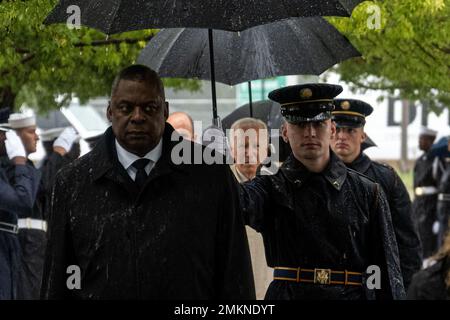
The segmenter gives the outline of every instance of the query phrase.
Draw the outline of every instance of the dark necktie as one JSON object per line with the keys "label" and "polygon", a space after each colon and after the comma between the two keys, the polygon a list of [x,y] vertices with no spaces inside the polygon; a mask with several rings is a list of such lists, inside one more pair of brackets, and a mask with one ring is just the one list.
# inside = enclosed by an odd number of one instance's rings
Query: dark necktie
{"label": "dark necktie", "polygon": [[137,171],[135,181],[139,188],[142,188],[148,176],[145,170],[145,168],[151,160],[147,159],[143,158],[145,159],[140,159],[133,162],[132,166],[137,169]]}

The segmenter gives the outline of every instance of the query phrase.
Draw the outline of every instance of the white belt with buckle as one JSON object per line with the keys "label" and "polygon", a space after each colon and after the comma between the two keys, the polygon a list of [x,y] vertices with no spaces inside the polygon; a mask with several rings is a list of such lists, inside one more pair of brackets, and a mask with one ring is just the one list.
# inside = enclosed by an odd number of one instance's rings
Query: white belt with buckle
{"label": "white belt with buckle", "polygon": [[438,200],[443,201],[450,201],[450,194],[446,193],[448,194],[444,193],[440,193],[438,196]]}
{"label": "white belt with buckle", "polygon": [[415,195],[418,196],[429,195],[433,195],[438,193],[438,189],[434,186],[426,186],[422,187],[419,187],[415,188]]}
{"label": "white belt with buckle", "polygon": [[34,219],[30,218],[26,218],[24,219],[18,219],[18,229],[33,229],[40,230],[46,232],[47,230],[47,222],[44,220]]}

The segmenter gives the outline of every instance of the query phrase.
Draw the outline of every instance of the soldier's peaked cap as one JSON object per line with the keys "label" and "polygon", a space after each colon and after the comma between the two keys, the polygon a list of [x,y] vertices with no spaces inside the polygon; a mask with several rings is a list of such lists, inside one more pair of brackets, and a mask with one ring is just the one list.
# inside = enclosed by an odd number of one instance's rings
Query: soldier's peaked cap
{"label": "soldier's peaked cap", "polygon": [[269,93],[269,98],[281,105],[281,113],[288,122],[295,124],[306,122],[313,122],[326,120],[331,118],[331,112],[334,108],[333,99],[343,91],[342,86],[330,84],[312,83],[314,84],[306,84],[289,86],[275,90]]}
{"label": "soldier's peaked cap", "polygon": [[365,118],[370,115],[373,111],[373,107],[369,104],[363,101],[354,99],[334,99],[335,108],[332,114],[332,119],[336,124],[337,127],[345,127],[356,128],[364,126],[366,121]]}

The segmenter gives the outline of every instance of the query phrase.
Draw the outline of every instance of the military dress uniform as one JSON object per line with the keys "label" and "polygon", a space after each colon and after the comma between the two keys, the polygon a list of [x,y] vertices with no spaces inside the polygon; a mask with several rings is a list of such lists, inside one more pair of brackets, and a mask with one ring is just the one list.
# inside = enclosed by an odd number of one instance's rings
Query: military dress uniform
{"label": "military dress uniform", "polygon": [[[422,264],[421,249],[421,245],[416,224],[413,221],[411,201],[407,189],[393,168],[386,164],[379,163],[371,160],[368,156],[361,151],[358,157],[351,163],[346,163],[347,167],[357,171],[369,177],[376,182],[380,184],[387,198],[389,205],[398,246],[401,267],[405,288],[408,287],[414,273],[420,270]],[[373,111],[372,106],[360,100],[346,99],[335,99],[335,109],[332,113],[332,118],[335,123],[337,128],[360,128],[364,126],[366,121],[366,116],[370,115]]]}
{"label": "military dress uniform", "polygon": [[[13,165],[6,155],[0,154],[0,300],[18,299],[18,290],[20,286],[19,279],[22,267],[21,260],[21,250],[18,235],[18,217],[22,215],[31,212],[35,199],[39,182],[40,176],[38,171],[29,165]],[[10,130],[0,123],[0,131],[5,131]]]}
{"label": "military dress uniform", "polygon": [[437,246],[437,235],[433,233],[433,225],[437,218],[438,183],[434,174],[433,173],[433,164],[435,160],[435,156],[429,150],[419,157],[414,167],[414,190],[415,198],[413,202],[413,216],[418,226],[419,234],[422,243],[423,253],[423,258],[428,258],[436,252]]}
{"label": "military dress uniform", "polygon": [[443,170],[440,176],[440,180],[438,190],[437,215],[437,222],[439,223],[438,238],[438,248],[442,245],[444,239],[450,228],[449,220],[450,212],[450,153],[441,159],[441,162]]}
{"label": "military dress uniform", "polygon": [[[240,198],[246,223],[262,234],[268,265],[274,268],[274,280],[270,283],[265,299],[400,299],[404,297],[404,289],[400,269],[397,245],[387,201],[379,185],[353,170],[347,168],[343,162],[330,149],[330,159],[326,168],[320,173],[310,172],[292,153],[275,174],[259,176],[241,186]],[[281,111],[286,120],[293,124],[301,124],[305,122],[320,122],[330,119],[334,107],[333,98],[343,90],[341,86],[322,84],[307,84],[287,87],[270,92],[269,98],[281,104]],[[371,290],[366,284],[367,276],[366,271],[369,265],[377,265],[381,271],[381,290]]]}
{"label": "military dress uniform", "polygon": [[[17,298],[21,300],[35,300],[39,299],[46,245],[47,245],[47,223],[44,216],[45,195],[43,191],[42,175],[38,170],[38,175],[36,182],[38,186],[32,210],[24,212],[20,212],[18,218],[18,236],[21,248],[21,259],[22,269],[19,275],[19,284],[17,294]],[[8,121],[10,127],[15,130],[36,125],[36,120],[34,115],[30,115],[17,113],[18,114],[11,114]],[[15,178],[11,173],[11,167],[8,171],[10,172],[9,176],[11,183],[15,183]],[[27,165],[37,171],[34,166],[33,162],[27,159]]]}

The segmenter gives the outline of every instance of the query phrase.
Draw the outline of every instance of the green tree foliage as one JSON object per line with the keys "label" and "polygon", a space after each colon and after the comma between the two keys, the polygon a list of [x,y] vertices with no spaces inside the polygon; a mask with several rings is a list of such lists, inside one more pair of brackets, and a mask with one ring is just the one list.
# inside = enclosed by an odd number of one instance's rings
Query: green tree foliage
{"label": "green tree foliage", "polygon": [[[121,68],[133,63],[147,42],[156,31],[150,30],[131,32],[108,37],[94,29],[84,28],[71,30],[65,25],[44,26],[42,23],[58,0],[0,0],[0,107],[19,107],[24,103],[40,112],[56,108],[61,104],[61,96],[66,97],[62,102],[69,102],[73,94],[83,102],[92,97],[108,95],[113,78]],[[195,90],[199,88],[199,83],[194,80],[180,80],[172,79],[166,81],[166,85],[177,88]]]}
{"label": "green tree foliage", "polygon": [[[434,111],[438,113],[446,106],[450,107],[450,2],[446,0],[387,0],[383,1],[367,1],[359,5],[353,13],[351,19],[333,18],[328,19],[364,54],[362,59],[354,59],[343,63],[334,69],[341,75],[341,80],[349,84],[355,90],[363,91],[369,89],[384,89],[403,98],[428,100]],[[376,27],[378,7],[380,12],[379,19],[379,28]]]}

